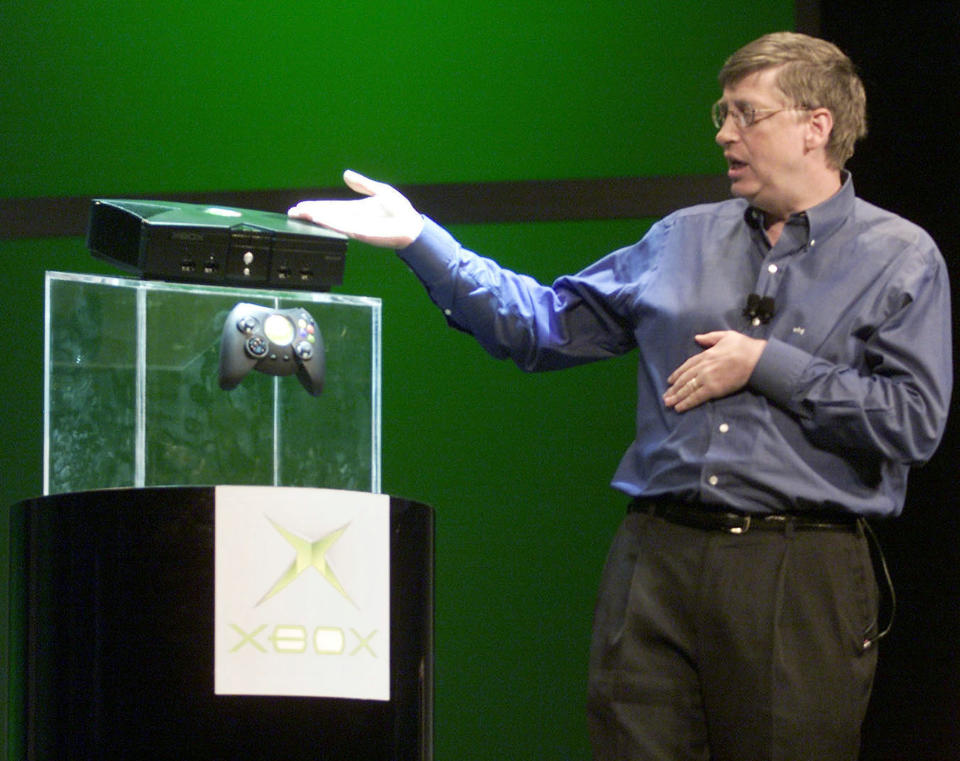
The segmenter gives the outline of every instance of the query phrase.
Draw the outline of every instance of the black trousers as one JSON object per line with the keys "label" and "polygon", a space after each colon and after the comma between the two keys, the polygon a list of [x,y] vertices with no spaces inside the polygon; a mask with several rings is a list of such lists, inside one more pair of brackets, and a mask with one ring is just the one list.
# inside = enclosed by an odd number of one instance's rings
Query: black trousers
{"label": "black trousers", "polygon": [[877,647],[873,640],[878,612],[878,590],[867,541],[861,530],[815,530],[749,531],[740,535],[678,525],[650,515],[630,513],[622,523],[610,551],[599,591],[590,660],[588,710],[595,761],[855,761],[876,665]]}

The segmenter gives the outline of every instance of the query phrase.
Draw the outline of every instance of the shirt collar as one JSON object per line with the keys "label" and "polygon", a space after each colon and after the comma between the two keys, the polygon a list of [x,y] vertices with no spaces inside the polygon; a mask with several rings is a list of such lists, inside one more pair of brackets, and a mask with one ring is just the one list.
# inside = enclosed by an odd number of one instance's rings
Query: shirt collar
{"label": "shirt collar", "polygon": [[841,173],[842,184],[840,190],[827,200],[805,212],[809,224],[810,238],[824,241],[839,229],[852,213],[855,199],[852,175],[844,169]]}
{"label": "shirt collar", "polygon": [[[852,212],[855,198],[852,176],[850,172],[842,169],[841,174],[842,184],[840,190],[829,198],[811,209],[792,215],[787,224],[807,223],[808,240],[825,240],[839,229]],[[745,213],[745,220],[749,226],[755,229],[762,229],[763,212],[755,207],[749,206]]]}

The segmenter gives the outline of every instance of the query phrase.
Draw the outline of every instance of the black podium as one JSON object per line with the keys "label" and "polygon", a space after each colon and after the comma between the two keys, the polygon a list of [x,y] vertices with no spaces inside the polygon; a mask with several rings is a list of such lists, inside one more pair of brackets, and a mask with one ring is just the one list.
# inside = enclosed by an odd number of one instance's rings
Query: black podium
{"label": "black podium", "polygon": [[429,506],[390,498],[390,701],[220,695],[214,694],[214,487],[162,487],[93,491],[50,496],[22,502],[11,509],[11,658],[22,664],[22,725],[27,759],[119,761],[125,759],[335,761],[428,761],[432,756],[433,515]]}

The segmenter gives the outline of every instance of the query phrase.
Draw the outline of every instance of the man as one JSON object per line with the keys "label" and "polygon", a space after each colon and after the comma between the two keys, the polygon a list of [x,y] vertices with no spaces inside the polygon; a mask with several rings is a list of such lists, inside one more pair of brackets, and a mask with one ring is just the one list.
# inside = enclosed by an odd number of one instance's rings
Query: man
{"label": "man", "polygon": [[877,657],[879,595],[863,518],[895,516],[902,510],[908,469],[932,455],[943,432],[952,382],[948,278],[937,247],[919,227],[855,198],[851,176],[842,168],[865,130],[865,95],[851,62],[832,44],[802,35],[780,32],[752,42],[729,58],[720,74],[723,93],[712,111],[735,199],[678,211],[656,224],[642,240],[547,288],[464,250],[448,233],[415,212],[397,190],[348,172],[344,180],[368,199],[302,203],[290,211],[365,241],[398,249],[453,325],[474,335],[495,357],[509,357],[526,370],[554,369],[639,350],[637,433],[612,482],[634,500],[611,548],[599,594],[591,653],[589,711],[595,759],[731,759],[856,759]]}

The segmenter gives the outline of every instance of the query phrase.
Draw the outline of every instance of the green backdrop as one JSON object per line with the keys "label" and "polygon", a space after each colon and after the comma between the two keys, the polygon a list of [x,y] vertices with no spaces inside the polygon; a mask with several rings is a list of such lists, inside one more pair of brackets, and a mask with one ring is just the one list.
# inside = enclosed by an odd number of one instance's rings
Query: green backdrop
{"label": "green backdrop", "polygon": [[[792,4],[781,0],[654,0],[415,2],[247,2],[171,0],[162,4],[83,0],[64,5],[23,0],[0,7],[0,197],[91,196],[332,186],[346,166],[398,184],[699,174],[722,171],[707,108],[718,95],[715,73],[728,53],[757,34],[793,26]],[[383,298],[383,491],[430,503],[437,512],[436,756],[440,761],[585,758],[589,755],[583,707],[587,650],[594,591],[607,545],[626,503],[606,485],[633,433],[634,357],[533,377],[487,357],[468,337],[447,328],[413,276],[390,253],[351,243],[343,292]],[[0,506],[36,495],[41,491],[43,271],[114,272],[88,255],[81,239],[0,240],[0,325],[6,344],[0,366],[3,436],[0,442]],[[642,236],[650,220],[457,226],[453,230],[465,244],[548,282]],[[19,758],[18,721],[7,725],[9,758]],[[4,674],[16,674],[17,665],[5,657]]]}

